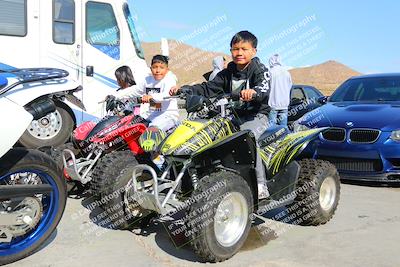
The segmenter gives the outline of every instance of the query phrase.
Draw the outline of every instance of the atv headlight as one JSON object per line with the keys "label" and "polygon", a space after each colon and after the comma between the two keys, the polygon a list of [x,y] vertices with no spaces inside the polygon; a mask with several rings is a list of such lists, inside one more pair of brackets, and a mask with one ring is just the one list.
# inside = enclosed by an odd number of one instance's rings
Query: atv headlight
{"label": "atv headlight", "polygon": [[395,130],[397,131],[393,131],[390,137],[393,141],[400,142],[400,130]]}
{"label": "atv headlight", "polygon": [[139,143],[141,147],[145,152],[149,152],[156,151],[161,142],[165,139],[166,135],[166,133],[162,130],[155,127],[149,127],[143,133],[140,137],[139,139]]}

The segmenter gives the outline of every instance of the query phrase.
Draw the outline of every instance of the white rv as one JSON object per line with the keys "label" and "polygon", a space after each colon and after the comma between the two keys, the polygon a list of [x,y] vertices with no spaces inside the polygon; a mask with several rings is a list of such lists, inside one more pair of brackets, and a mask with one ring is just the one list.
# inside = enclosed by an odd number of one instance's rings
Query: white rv
{"label": "white rv", "polygon": [[[58,110],[58,119],[62,118],[61,114],[72,117],[64,122],[72,121],[76,125],[93,118],[102,116],[103,108],[99,103],[111,92],[115,91],[118,87],[114,74],[116,68],[123,65],[128,65],[132,69],[135,79],[141,79],[150,71],[144,59],[144,55],[127,2],[123,0],[99,0],[95,1],[81,0],[0,0],[0,70],[17,68],[38,67],[49,67],[63,69],[69,71],[69,78],[75,80],[84,89],[73,94],[84,103],[85,111],[65,99],[61,100],[67,105],[60,105],[61,109],[70,109],[65,112]],[[43,127],[49,127],[39,120],[32,122],[31,129],[36,128],[30,133],[28,127],[27,134],[32,134],[31,138],[40,141],[41,137],[36,134]],[[30,94],[28,90],[25,97],[29,98]],[[73,88],[64,88],[68,90]]]}

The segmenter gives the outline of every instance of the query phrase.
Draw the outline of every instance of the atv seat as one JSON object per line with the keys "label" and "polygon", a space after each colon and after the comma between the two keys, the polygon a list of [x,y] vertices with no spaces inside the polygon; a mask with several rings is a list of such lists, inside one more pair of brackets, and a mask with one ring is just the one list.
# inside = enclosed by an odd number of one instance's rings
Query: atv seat
{"label": "atv seat", "polygon": [[89,133],[86,137],[85,139],[87,140],[89,139],[105,128],[121,119],[119,116],[110,116],[104,118],[99,122],[96,125]]}
{"label": "atv seat", "polygon": [[290,132],[289,131],[286,126],[274,125],[266,130],[260,137],[258,141],[258,143],[260,147],[264,147],[272,143],[277,141],[277,140],[282,138],[288,134]]}
{"label": "atv seat", "polygon": [[140,115],[135,115],[135,119],[137,120],[137,123],[141,123],[145,125],[146,127],[150,127],[149,126],[151,122],[151,121],[148,120],[143,118],[144,117],[138,116]]}

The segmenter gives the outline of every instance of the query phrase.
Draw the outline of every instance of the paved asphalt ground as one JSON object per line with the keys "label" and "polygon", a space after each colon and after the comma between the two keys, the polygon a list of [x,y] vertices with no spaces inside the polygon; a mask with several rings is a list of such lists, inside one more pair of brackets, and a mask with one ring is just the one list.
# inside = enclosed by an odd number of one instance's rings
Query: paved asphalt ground
{"label": "paved asphalt ground", "polygon": [[[294,226],[270,220],[266,218],[264,222],[252,228],[250,235],[241,251],[231,259],[216,266],[339,266],[400,266],[400,188],[373,187],[343,184],[341,198],[337,212],[333,219],[325,225],[317,227]],[[58,228],[47,245],[35,254],[9,266],[103,266],[198,266],[203,265],[187,245],[177,249],[162,224],[149,227],[147,233],[140,235],[127,231],[110,230],[92,223],[93,214],[86,208],[88,200],[76,199],[69,199],[66,210]],[[183,241],[174,240],[178,243]]]}

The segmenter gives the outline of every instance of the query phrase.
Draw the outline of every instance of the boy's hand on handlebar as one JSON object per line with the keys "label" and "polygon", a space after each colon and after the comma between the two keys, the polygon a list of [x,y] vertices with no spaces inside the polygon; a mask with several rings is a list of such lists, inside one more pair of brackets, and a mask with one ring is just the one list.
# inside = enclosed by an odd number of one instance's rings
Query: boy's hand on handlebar
{"label": "boy's hand on handlebar", "polygon": [[142,103],[148,103],[152,100],[152,96],[148,95],[143,95],[142,98]]}
{"label": "boy's hand on handlebar", "polygon": [[253,89],[246,89],[241,91],[241,100],[245,101],[246,102],[252,101],[255,96],[258,93]]}
{"label": "boy's hand on handlebar", "polygon": [[170,89],[169,94],[171,96],[176,95],[180,89],[180,87],[178,86],[174,86]]}

